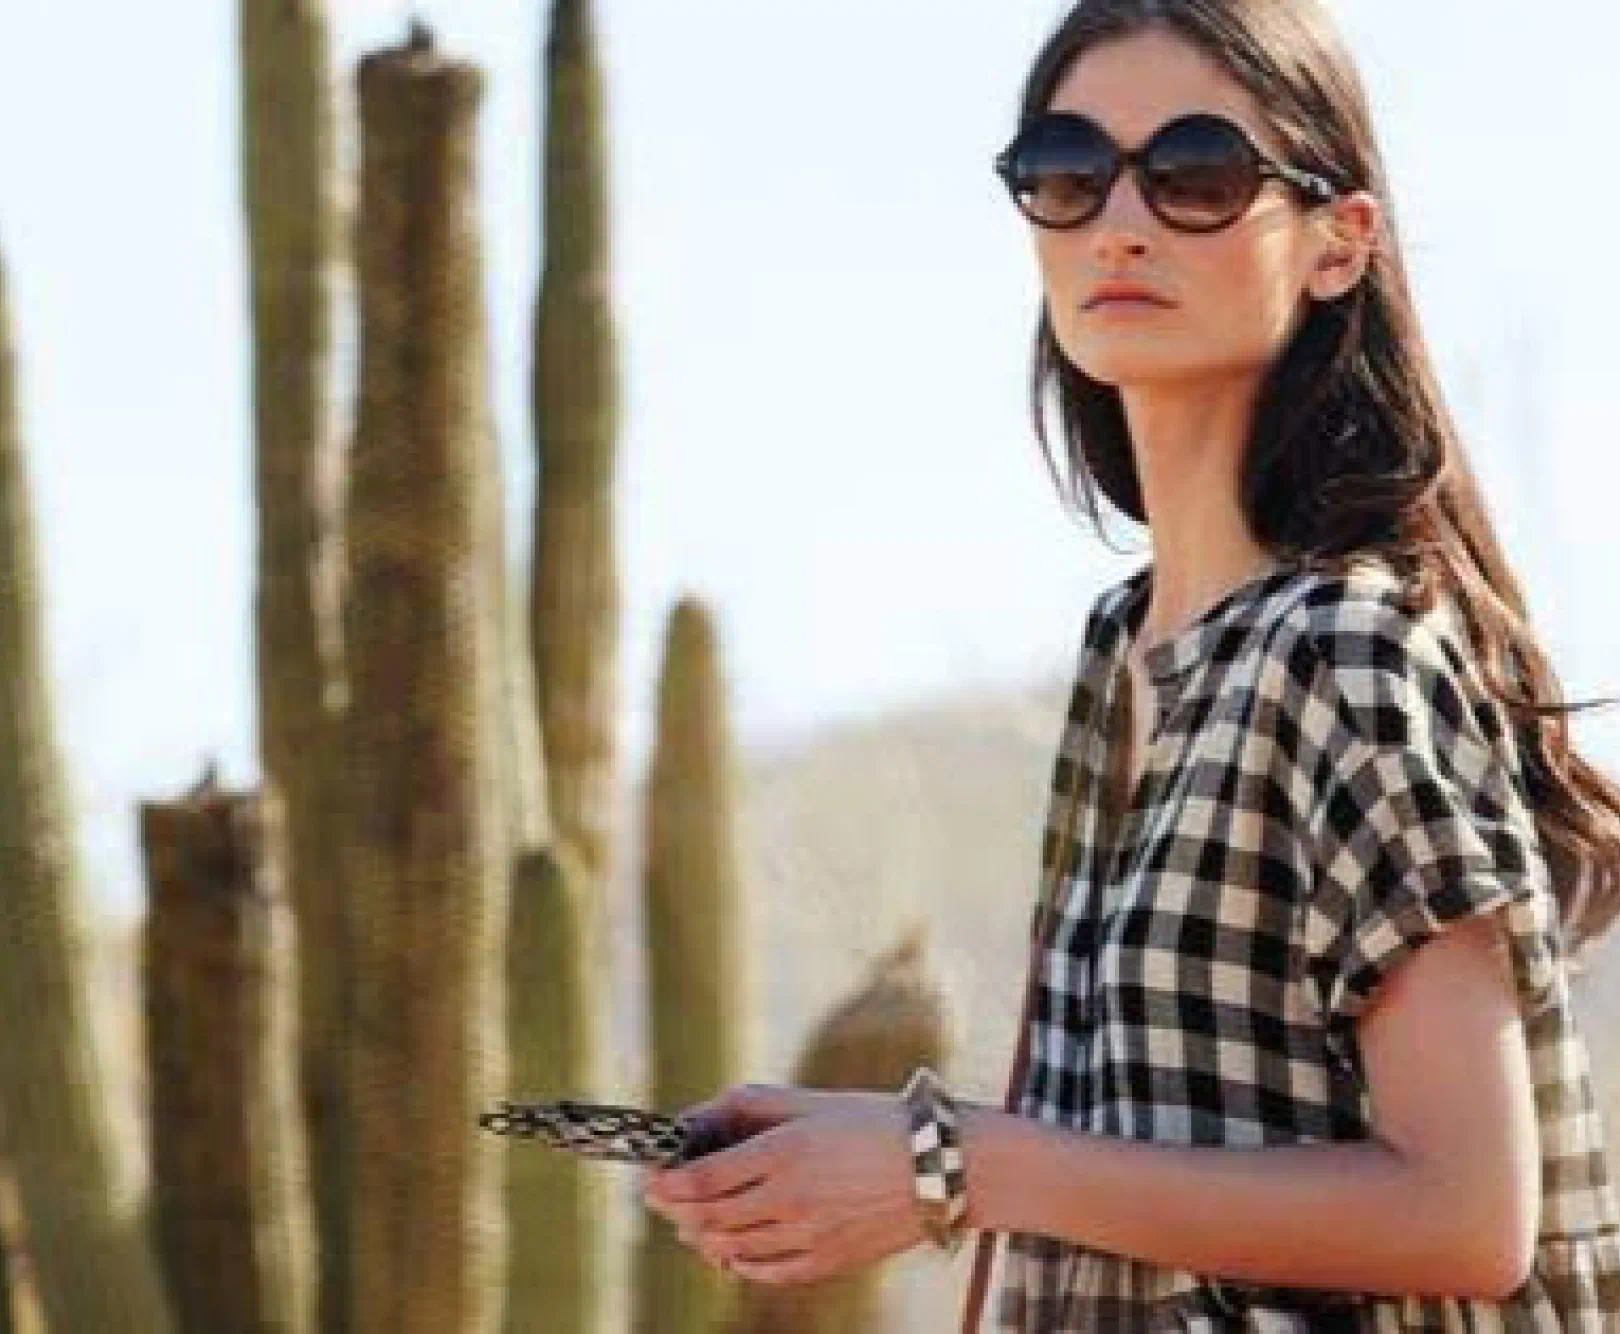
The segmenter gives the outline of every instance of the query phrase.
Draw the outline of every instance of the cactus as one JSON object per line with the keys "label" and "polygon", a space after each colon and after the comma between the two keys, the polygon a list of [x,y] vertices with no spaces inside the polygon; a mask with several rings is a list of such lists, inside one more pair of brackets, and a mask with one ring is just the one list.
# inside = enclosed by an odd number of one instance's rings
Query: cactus
{"label": "cactus", "polygon": [[314,1327],[313,1253],[303,1126],[296,1109],[294,929],[278,866],[283,836],[275,797],[220,792],[209,785],[174,803],[142,803],[138,819],[150,902],[142,939],[154,1223],[178,1330],[199,1334],[237,1330],[268,1334],[310,1334]]}
{"label": "cactus", "polygon": [[[506,947],[506,995],[509,1056],[507,1089],[515,1096],[569,1097],[591,1088],[581,1066],[596,1020],[589,1007],[603,1002],[579,946],[586,877],[574,852],[551,837],[523,614],[525,599],[506,583],[503,563],[492,563],[489,578],[507,613],[503,622],[502,787],[511,870]],[[555,1329],[594,1330],[600,1317],[607,1201],[601,1167],[567,1155],[514,1146],[505,1164],[506,1216],[511,1242],[503,1329],[510,1334],[536,1334]],[[494,531],[501,525],[497,492],[489,496]]]}
{"label": "cactus", "polygon": [[900,933],[898,940],[869,964],[864,978],[850,995],[828,1012],[806,1038],[791,1074],[791,1082],[808,1087],[898,1091],[918,1063],[943,1071],[955,1050],[952,1025],[939,984],[930,977],[925,966],[926,927],[915,921]]}
{"label": "cactus", "polygon": [[[514,1091],[539,1095],[605,1097],[603,1006],[592,982],[609,964],[604,897],[612,878],[619,598],[613,523],[613,478],[618,420],[617,351],[607,297],[608,237],[600,74],[587,0],[555,0],[542,66],[547,98],[541,186],[544,264],[534,313],[532,403],[537,465],[528,619],[535,717],[540,734],[551,858],[522,862],[513,889],[510,978],[511,1035],[518,1052]],[[510,1155],[512,1219],[539,1217],[551,1256],[536,1257],[532,1240],[513,1279],[507,1330],[512,1334],[552,1329],[591,1334],[602,1325],[609,1224],[600,1164],[541,1161]],[[546,1039],[547,1007],[567,1032]]]}
{"label": "cactus", "polygon": [[0,1334],[18,1334],[19,1319],[14,1310],[19,1301],[18,1290],[20,1283],[15,1271],[18,1243],[15,1239],[18,1230],[16,1222],[17,1214],[13,1201],[14,1190],[8,1175],[0,1178]]}
{"label": "cactus", "polygon": [[11,1163],[30,1235],[38,1292],[49,1329],[62,1332],[125,1329],[140,1334],[167,1334],[168,1308],[136,1206],[116,1195],[117,1170],[105,1079],[90,1025],[80,879],[67,780],[53,725],[39,575],[24,453],[20,443],[6,273],[0,261],[0,888],[0,1087],[6,1099],[2,1156]]}
{"label": "cactus", "polygon": [[[655,745],[646,800],[644,890],[651,1104],[664,1109],[690,1106],[743,1077],[750,1035],[746,1030],[754,987],[747,965],[735,840],[733,761],[712,618],[700,603],[687,597],[670,616],[661,673]],[[703,1264],[679,1238],[669,1221],[648,1212],[636,1264],[634,1329],[642,1334],[710,1334],[733,1310],[737,1284]]]}
{"label": "cactus", "polygon": [[0,1334],[46,1334],[33,1277],[26,1225],[21,1213],[13,1172],[8,1165],[0,1163]]}
{"label": "cactus", "polygon": [[15,1198],[15,1190],[9,1169],[0,1168],[0,1334],[17,1334],[20,1321],[15,1309],[20,1303],[21,1294],[20,1259],[22,1251],[22,1232],[20,1214]]}
{"label": "cactus", "polygon": [[[894,946],[874,960],[862,985],[824,1017],[807,1037],[789,1081],[803,1087],[897,1092],[918,1063],[943,1071],[955,1046],[940,987],[927,978],[923,965],[924,930],[914,923]],[[882,1308],[883,1266],[874,1267],[790,1288],[743,1283],[737,1318],[726,1327],[726,1334],[874,1334],[884,1327]]]}
{"label": "cactus", "polygon": [[343,960],[333,822],[341,770],[331,750],[342,691],[338,614],[341,547],[337,525],[342,452],[329,420],[332,370],[330,276],[343,249],[335,167],[335,110],[328,70],[328,35],[322,0],[239,0],[242,181],[250,275],[256,503],[258,522],[255,618],[256,676],[264,774],[285,815],[285,873],[297,927],[299,1079],[315,1202],[320,1269],[319,1324],[324,1334],[344,1334],[343,1212],[347,1191],[341,1159],[338,1062]]}
{"label": "cactus", "polygon": [[527,853],[550,845],[552,838],[543,751],[535,711],[534,680],[526,622],[527,591],[522,577],[509,578],[506,561],[505,518],[501,486],[500,449],[492,443],[491,463],[480,475],[487,479],[484,502],[489,529],[488,556],[491,603],[500,610],[501,710],[497,723],[508,844],[516,864]]}
{"label": "cactus", "polygon": [[[588,1005],[600,1004],[601,987],[592,985],[589,964],[577,948],[583,889],[590,882],[576,853],[563,839],[519,857],[514,878],[507,952],[511,1087],[515,1095],[540,1098],[591,1097],[595,1092],[578,1078],[594,1020]],[[615,1168],[571,1155],[515,1144],[507,1160],[507,1216],[512,1240],[505,1328],[508,1334],[547,1334],[551,1331],[594,1331],[602,1326],[608,1179]]]}
{"label": "cactus", "polygon": [[615,777],[619,592],[613,525],[613,487],[619,416],[617,351],[609,303],[608,218],[599,66],[588,0],[555,0],[543,68],[548,82],[543,190],[544,266],[535,315],[532,406],[538,461],[530,624],[537,704],[552,817],[557,833],[576,849],[597,885],[609,883]]}
{"label": "cactus", "polygon": [[409,1334],[490,1334],[499,1318],[506,1255],[500,1143],[477,1128],[477,1115],[506,1085],[506,1037],[502,982],[508,887],[500,756],[492,740],[500,713],[499,610],[491,605],[486,483],[477,474],[490,460],[481,252],[476,231],[475,122],[484,80],[475,68],[412,45],[368,55],[361,60],[360,394],[344,525],[348,556],[343,644],[349,697],[343,722],[342,877],[352,1014],[344,1056],[350,1140],[350,1330]]}

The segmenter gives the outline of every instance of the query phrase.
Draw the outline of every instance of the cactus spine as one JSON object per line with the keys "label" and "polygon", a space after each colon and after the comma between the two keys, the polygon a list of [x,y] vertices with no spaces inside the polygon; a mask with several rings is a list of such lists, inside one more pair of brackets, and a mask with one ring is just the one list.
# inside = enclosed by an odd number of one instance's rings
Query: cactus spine
{"label": "cactus spine", "polygon": [[295,975],[293,926],[277,863],[283,837],[275,798],[205,790],[175,803],[142,803],[140,833],[150,895],[142,949],[154,1219],[177,1328],[190,1334],[237,1330],[268,1334],[311,1334],[313,1327],[312,1241],[303,1129],[297,1106],[294,1035]]}
{"label": "cactus spine", "polygon": [[332,335],[328,280],[342,245],[333,166],[335,113],[328,74],[328,33],[321,0],[239,0],[243,198],[251,283],[256,506],[258,523],[255,651],[261,743],[267,786],[281,799],[285,831],[285,871],[297,928],[299,1080],[314,1195],[320,1273],[318,1297],[322,1334],[345,1334],[343,1211],[348,1188],[341,1158],[339,1039],[344,1020],[340,894],[332,818],[341,770],[332,747],[341,692],[338,609],[341,549],[337,525],[342,452],[329,422]]}
{"label": "cactus spine", "polygon": [[488,1334],[498,1321],[505,1249],[500,1144],[477,1128],[476,1117],[505,1085],[505,1014],[501,987],[508,873],[499,761],[490,720],[499,716],[498,609],[492,606],[485,515],[489,445],[481,260],[475,205],[475,126],[483,79],[473,66],[447,60],[416,42],[363,58],[358,75],[362,136],[359,247],[361,360],[359,405],[344,524],[348,556],[344,641],[349,697],[344,720],[343,879],[353,1013],[344,1060],[350,1129],[350,1330],[402,1334]]}
{"label": "cactus spine", "polygon": [[51,1331],[133,1330],[140,1334],[166,1334],[170,1326],[166,1301],[134,1202],[116,1198],[114,1149],[103,1074],[89,1021],[78,864],[67,779],[53,726],[39,575],[25,461],[19,431],[6,273],[0,259],[0,888],[0,1087],[6,1096],[3,1155],[15,1173],[41,1304]]}
{"label": "cactus spine", "polygon": [[[704,1100],[742,1077],[748,1043],[745,1021],[752,1012],[734,827],[734,767],[712,616],[698,601],[687,597],[677,604],[669,618],[660,681],[655,742],[646,801],[644,890],[651,1106],[674,1110]],[[710,1334],[733,1310],[737,1284],[709,1268],[678,1237],[671,1223],[648,1211],[637,1257],[635,1330],[640,1334]]]}

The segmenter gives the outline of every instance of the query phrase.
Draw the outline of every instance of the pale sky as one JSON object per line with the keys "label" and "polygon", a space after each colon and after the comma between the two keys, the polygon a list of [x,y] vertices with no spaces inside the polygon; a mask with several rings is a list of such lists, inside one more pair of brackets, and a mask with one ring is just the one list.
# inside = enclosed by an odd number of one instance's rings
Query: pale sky
{"label": "pale sky", "polygon": [[[644,766],[664,616],[686,591],[707,598],[718,614],[735,734],[744,745],[980,686],[1019,685],[1070,669],[1090,599],[1147,557],[1145,532],[1119,522],[1120,557],[1062,511],[1026,417],[1027,361],[1039,291],[1028,232],[988,165],[1010,134],[1024,66],[1065,5],[1038,0],[831,0],[812,6],[733,1],[598,0],[611,136],[614,289],[623,363],[620,540],[624,603],[621,697],[627,778]],[[0,238],[10,275],[20,403],[44,563],[48,647],[90,902],[121,918],[141,911],[135,803],[180,792],[215,752],[232,787],[259,779],[251,637],[253,533],[246,275],[239,180],[235,3],[181,0],[145,7],[8,0],[0,16]],[[1613,257],[1612,84],[1620,16],[1606,0],[1577,0],[1557,14],[1505,0],[1358,0],[1337,5],[1370,92],[1423,325],[1502,533],[1568,697],[1620,692],[1619,413],[1612,389],[1620,270]],[[538,274],[539,63],[547,9],[510,0],[423,0],[443,49],[484,67],[480,179],[495,400],[514,557],[527,557],[533,464],[528,406],[529,322]],[[333,0],[334,58],[350,76],[361,52],[399,38],[411,7],[382,0]],[[1576,744],[1620,774],[1620,709],[1574,722]]]}

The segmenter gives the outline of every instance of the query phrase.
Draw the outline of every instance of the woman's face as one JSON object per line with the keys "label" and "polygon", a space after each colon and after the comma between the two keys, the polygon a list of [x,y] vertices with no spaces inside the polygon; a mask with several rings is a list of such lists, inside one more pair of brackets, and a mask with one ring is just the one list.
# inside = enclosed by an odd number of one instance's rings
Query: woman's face
{"label": "woman's face", "polygon": [[[1066,358],[1091,378],[1114,385],[1258,378],[1283,348],[1308,309],[1307,281],[1324,244],[1293,190],[1274,180],[1266,181],[1250,208],[1231,226],[1210,234],[1186,234],[1166,227],[1147,207],[1129,170],[1121,173],[1101,213],[1081,227],[1060,231],[1031,225],[1051,324]],[[1260,149],[1278,161],[1286,159],[1248,92],[1186,41],[1159,31],[1147,31],[1094,46],[1072,62],[1051,98],[1048,109],[1085,114],[1098,122],[1125,151],[1139,148],[1164,122],[1188,112],[1205,111],[1228,116],[1246,129]],[[1142,284],[1173,304],[1163,307],[1083,309],[1097,284],[1112,278]]]}

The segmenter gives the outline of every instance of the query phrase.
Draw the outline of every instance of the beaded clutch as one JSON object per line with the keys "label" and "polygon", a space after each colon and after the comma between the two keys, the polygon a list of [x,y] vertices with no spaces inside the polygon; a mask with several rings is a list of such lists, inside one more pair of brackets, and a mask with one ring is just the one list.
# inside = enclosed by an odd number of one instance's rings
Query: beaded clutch
{"label": "beaded clutch", "polygon": [[720,1136],[693,1123],[660,1112],[624,1105],[566,1099],[553,1101],[502,1101],[478,1117],[479,1125],[493,1133],[535,1140],[549,1147],[563,1149],[597,1159],[663,1167],[673,1166],[724,1146]]}

